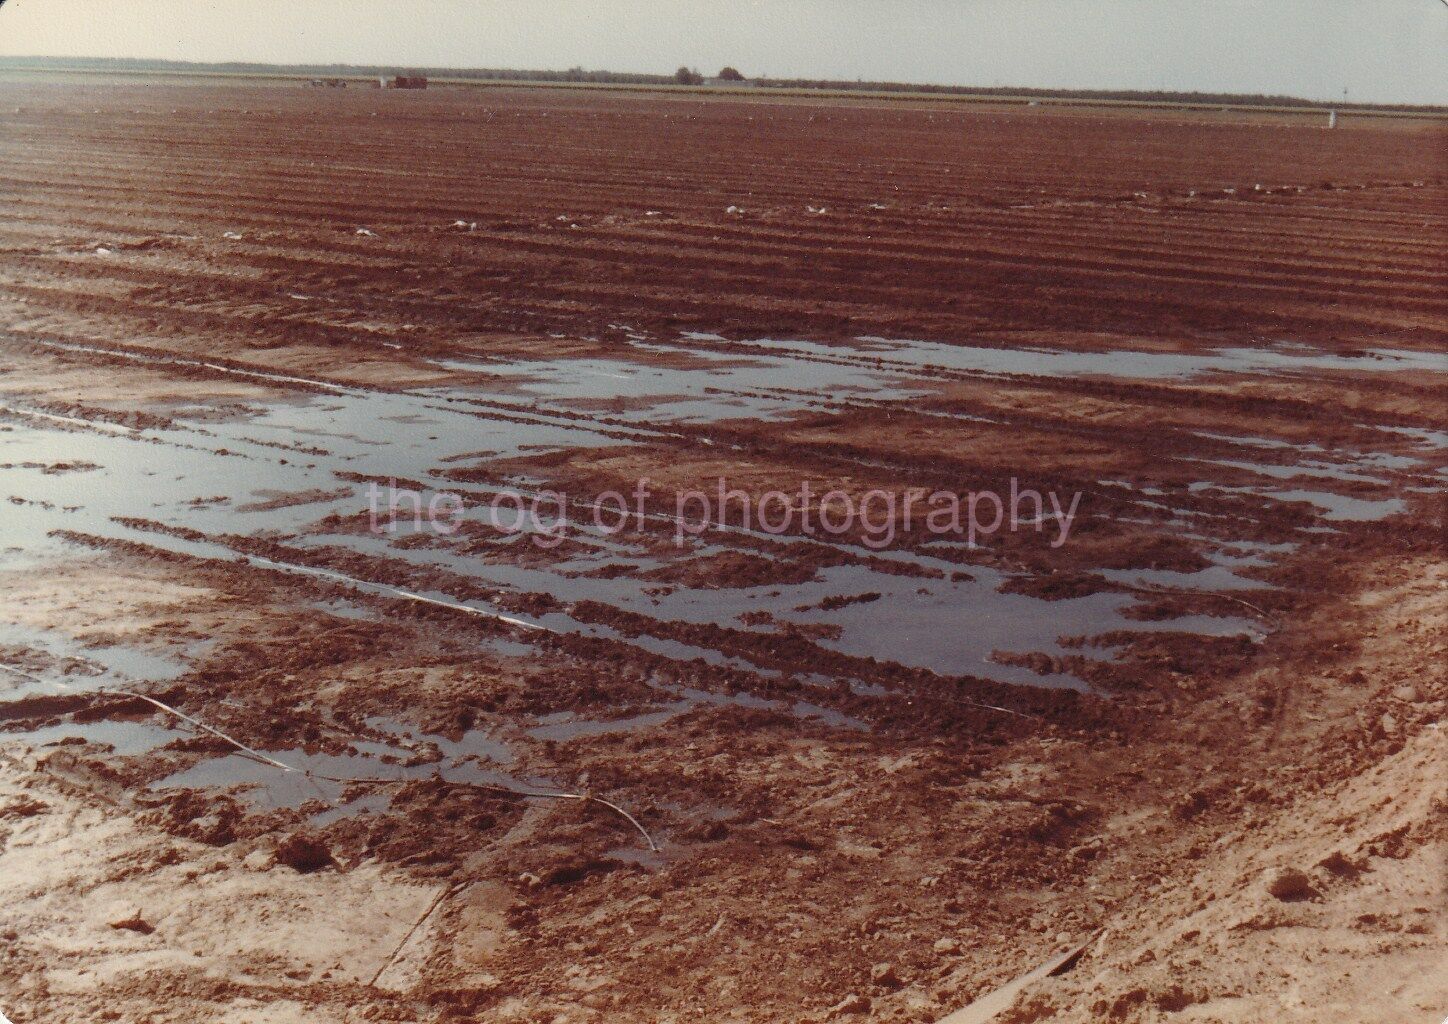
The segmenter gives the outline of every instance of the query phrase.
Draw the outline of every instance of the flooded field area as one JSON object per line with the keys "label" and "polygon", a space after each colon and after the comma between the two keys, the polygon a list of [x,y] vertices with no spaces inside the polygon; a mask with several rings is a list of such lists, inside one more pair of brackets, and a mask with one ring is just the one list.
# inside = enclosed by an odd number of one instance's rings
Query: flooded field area
{"label": "flooded field area", "polygon": [[[867,1006],[874,1019],[934,1021],[1053,953],[1143,921],[1145,893],[1182,892],[1204,856],[1244,829],[1291,841],[1277,811],[1362,773],[1371,742],[1329,763],[1316,724],[1359,712],[1406,758],[1440,711],[1442,495],[1448,480],[1448,183],[1440,124],[1368,120],[1335,134],[1290,121],[1194,122],[1186,112],[967,110],[506,90],[321,95],[273,86],[0,83],[0,751],[16,774],[0,793],[0,842],[40,851],[48,812],[84,821],[104,868],[85,884],[126,907],[96,941],[84,920],[51,941],[140,1000],[171,986],[202,1016],[264,989],[297,1004],[295,1020],[826,1021]],[[54,952],[21,938],[0,979],[51,1019],[100,1020],[98,996],[37,966]],[[260,922],[303,906],[363,915],[373,897],[392,914],[373,947],[328,932],[316,958]],[[132,886],[130,864],[186,872],[234,932],[201,948],[177,896]],[[394,155],[404,145],[429,157],[402,174]],[[98,792],[125,827],[81,801]]]}

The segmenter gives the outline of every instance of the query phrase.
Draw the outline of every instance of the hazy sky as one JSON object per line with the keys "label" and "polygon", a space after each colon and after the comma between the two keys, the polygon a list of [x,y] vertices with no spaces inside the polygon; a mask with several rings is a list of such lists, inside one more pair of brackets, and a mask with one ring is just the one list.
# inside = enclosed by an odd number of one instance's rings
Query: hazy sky
{"label": "hazy sky", "polygon": [[1107,87],[1281,93],[1331,100],[1348,88],[1354,100],[1448,103],[1448,6],[1441,0],[9,0],[0,10],[0,54],[155,57],[191,60],[549,68],[573,66],[667,73],[683,62],[712,74],[726,62],[750,75],[1055,87]]}

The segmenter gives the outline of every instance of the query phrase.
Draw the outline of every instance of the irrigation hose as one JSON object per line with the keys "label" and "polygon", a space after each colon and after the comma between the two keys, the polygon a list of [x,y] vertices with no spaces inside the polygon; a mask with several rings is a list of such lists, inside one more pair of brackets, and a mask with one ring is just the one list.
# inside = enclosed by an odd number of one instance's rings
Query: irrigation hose
{"label": "irrigation hose", "polygon": [[[249,746],[229,735],[159,700],[133,691],[118,689],[101,689],[91,692],[92,696],[123,696],[140,700],[229,744],[249,759],[287,773],[297,774],[314,782],[325,781],[341,785],[390,786],[399,784],[402,780],[379,778],[345,778],[319,773],[289,765]],[[589,793],[538,791],[487,783],[463,783],[472,788],[530,799],[562,800],[598,804],[625,820],[644,838],[651,852],[658,852],[659,848],[650,834],[634,816],[618,804]],[[62,682],[42,678],[1,662],[0,669],[43,686],[54,686],[73,693],[83,692]]]}

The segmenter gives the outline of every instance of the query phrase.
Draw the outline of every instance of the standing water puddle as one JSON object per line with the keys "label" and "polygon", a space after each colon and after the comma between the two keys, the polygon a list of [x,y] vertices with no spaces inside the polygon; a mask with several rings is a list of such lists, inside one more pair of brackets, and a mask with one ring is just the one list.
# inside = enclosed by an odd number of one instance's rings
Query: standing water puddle
{"label": "standing water puddle", "polygon": [[[1141,624],[1122,615],[1137,598],[1114,592],[1049,602],[1000,591],[1005,575],[973,564],[966,580],[922,551],[882,554],[915,567],[904,575],[880,571],[855,550],[845,565],[824,565],[805,581],[725,588],[677,583],[643,586],[636,574],[665,569],[675,561],[737,551],[727,534],[712,532],[666,554],[582,527],[570,532],[576,546],[555,557],[523,557],[525,538],[517,549],[466,550],[461,536],[408,544],[411,530],[388,536],[317,525],[329,515],[344,523],[367,510],[367,488],[357,477],[437,481],[463,457],[479,460],[629,444],[615,426],[625,422],[641,441],[658,436],[654,421],[708,422],[730,417],[773,418],[844,400],[905,401],[917,394],[918,371],[931,368],[990,374],[1072,374],[1166,379],[1215,372],[1263,373],[1443,368],[1441,355],[1383,351],[1352,358],[1285,346],[1201,353],[1027,351],[866,338],[849,347],[775,340],[695,349],[634,339],[641,355],[687,363],[683,368],[613,359],[448,363],[496,380],[498,391],[372,392],[329,384],[322,393],[254,406],[237,418],[148,430],[96,427],[13,411],[0,418],[4,530],[0,568],[14,568],[57,549],[49,531],[67,529],[221,558],[236,554],[220,544],[140,533],[119,520],[141,520],[203,534],[261,536],[303,547],[331,546],[449,572],[500,591],[546,594],[568,603],[590,599],[663,622],[722,625],[749,634],[801,626],[822,649],[952,675],[973,674],[1013,683],[1080,685],[1068,677],[1046,677],[991,661],[994,651],[1064,653],[1056,639],[1117,629],[1190,631],[1210,635],[1255,634],[1250,620],[1198,616]],[[1355,470],[1329,460],[1323,451],[1260,440],[1259,449],[1296,459],[1293,464],[1226,459],[1200,461],[1239,474],[1232,482],[1201,481],[1194,493],[1210,488],[1319,505],[1325,521],[1381,518],[1403,510],[1404,501],[1280,486],[1302,476],[1387,488],[1392,482],[1374,474],[1403,471],[1409,455],[1365,452]],[[1108,579],[1200,590],[1252,587],[1227,558],[1203,574],[1114,571]],[[735,656],[647,635],[628,641],[675,657],[729,663]],[[610,631],[554,611],[535,622],[554,629],[605,637]],[[164,678],[170,666],[132,662],[136,676]],[[1275,483],[1233,487],[1244,471]],[[881,595],[869,603],[840,602],[866,592]],[[58,463],[97,468],[55,472]],[[579,404],[603,410],[592,418]]]}
{"label": "standing water puddle", "polygon": [[1448,372],[1448,357],[1438,353],[1403,350],[1375,350],[1359,356],[1346,356],[1286,343],[1256,348],[1225,348],[1202,353],[1169,353],[1126,349],[1090,352],[1049,349],[992,348],[865,336],[849,347],[798,341],[760,341],[748,343],[828,359],[848,359],[872,363],[886,369],[929,368],[998,375],[1059,376],[1100,376],[1124,379],[1182,379],[1215,373],[1274,374],[1339,370],[1381,372],[1412,370]]}
{"label": "standing water puddle", "polygon": [[661,366],[618,359],[579,359],[567,361],[441,362],[446,369],[486,373],[500,385],[532,397],[539,408],[565,410],[589,407],[630,422],[710,423],[731,419],[776,419],[827,406],[851,396],[876,401],[899,401],[926,394],[926,390],[904,386],[911,380],[905,372],[883,372],[872,367],[832,366],[764,354],[744,356],[634,341],[634,348],[647,355],[685,359],[701,365],[690,368]]}

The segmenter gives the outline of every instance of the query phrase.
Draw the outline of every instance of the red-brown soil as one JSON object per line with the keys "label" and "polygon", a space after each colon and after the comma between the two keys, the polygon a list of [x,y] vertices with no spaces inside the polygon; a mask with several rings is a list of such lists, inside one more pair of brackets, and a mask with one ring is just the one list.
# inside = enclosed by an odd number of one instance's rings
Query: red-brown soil
{"label": "red-brown soil", "polygon": [[[1448,331],[1448,133],[1439,121],[1350,118],[1335,132],[1306,117],[668,98],[608,92],[440,89],[420,93],[0,80],[0,760],[0,1012],[28,1021],[938,1021],[1067,949],[1089,943],[1067,972],[1029,986],[999,1020],[1437,1021],[1443,1016],[1443,502]],[[888,544],[858,523],[842,536],[726,528],[681,538],[674,491],[712,491],[719,479],[755,500],[769,491],[893,495]],[[1011,491],[1012,483],[1082,501],[1064,544],[1054,523],[990,536],[974,550],[902,507],[911,492]],[[465,501],[457,533],[374,532],[367,488],[390,484]],[[498,529],[480,510],[500,489],[566,494],[556,547]],[[123,683],[291,764],[354,782],[285,778],[133,697],[97,692]],[[650,481],[642,518],[616,538],[590,530],[595,497]],[[632,812],[660,850],[603,805],[519,796],[542,789],[596,795]]]}

